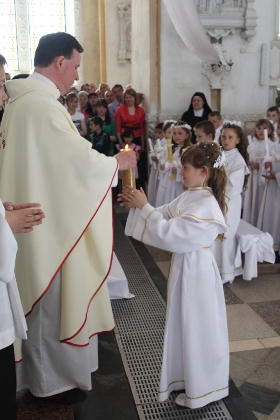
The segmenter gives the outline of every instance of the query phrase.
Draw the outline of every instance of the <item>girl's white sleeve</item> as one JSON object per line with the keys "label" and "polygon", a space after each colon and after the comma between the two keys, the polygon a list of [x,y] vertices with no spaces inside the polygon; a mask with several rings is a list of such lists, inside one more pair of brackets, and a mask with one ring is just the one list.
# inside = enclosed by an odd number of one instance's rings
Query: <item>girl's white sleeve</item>
{"label": "girl's white sleeve", "polygon": [[132,236],[136,239],[147,244],[161,249],[180,254],[199,250],[206,246],[210,246],[214,241],[220,232],[220,228],[217,223],[209,221],[198,222],[189,216],[172,218],[167,220],[168,214],[168,205],[155,209],[147,203],[138,214],[137,220],[133,227]]}
{"label": "girl's white sleeve", "polygon": [[15,261],[17,249],[17,244],[13,234],[5,218],[5,209],[0,199],[0,281],[5,283],[9,283],[14,277],[14,273]]}

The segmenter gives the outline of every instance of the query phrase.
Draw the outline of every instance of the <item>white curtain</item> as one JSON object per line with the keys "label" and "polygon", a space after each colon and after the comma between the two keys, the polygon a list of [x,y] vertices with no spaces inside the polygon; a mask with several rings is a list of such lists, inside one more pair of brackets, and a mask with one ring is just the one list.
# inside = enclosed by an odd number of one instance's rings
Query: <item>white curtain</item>
{"label": "white curtain", "polygon": [[187,48],[200,58],[212,64],[218,64],[220,60],[219,56],[206,33],[200,21],[194,0],[163,0],[169,16],[179,36],[180,36]]}

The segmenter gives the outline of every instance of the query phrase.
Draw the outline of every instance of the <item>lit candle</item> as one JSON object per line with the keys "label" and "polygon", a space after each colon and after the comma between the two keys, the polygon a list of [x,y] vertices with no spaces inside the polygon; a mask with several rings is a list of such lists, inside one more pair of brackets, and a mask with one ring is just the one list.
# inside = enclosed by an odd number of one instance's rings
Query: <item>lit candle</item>
{"label": "lit candle", "polygon": [[270,157],[269,149],[268,140],[268,133],[267,129],[264,129],[265,144],[266,150],[266,157]]}
{"label": "lit candle", "polygon": [[152,142],[150,138],[148,138],[148,142],[150,151],[150,153],[153,153],[153,149]]}
{"label": "lit candle", "polygon": [[248,141],[250,147],[251,145],[252,147],[253,143],[251,135],[248,135],[247,139],[248,137]]}
{"label": "lit candle", "polygon": [[157,147],[159,151],[161,148],[161,146],[160,139],[157,139]]}
{"label": "lit candle", "polygon": [[[135,170],[134,168],[130,168],[130,169],[122,171],[122,185],[125,186],[129,185],[130,186],[136,188],[135,175]],[[127,144],[125,147],[125,149],[121,149],[121,152],[127,152],[131,150],[131,148],[130,150]]]}
{"label": "lit candle", "polygon": [[[172,170],[173,158],[172,145],[172,141],[171,139],[167,139],[168,156],[168,161],[170,164]],[[174,179],[174,175],[171,170],[170,175],[170,179],[172,180]]]}

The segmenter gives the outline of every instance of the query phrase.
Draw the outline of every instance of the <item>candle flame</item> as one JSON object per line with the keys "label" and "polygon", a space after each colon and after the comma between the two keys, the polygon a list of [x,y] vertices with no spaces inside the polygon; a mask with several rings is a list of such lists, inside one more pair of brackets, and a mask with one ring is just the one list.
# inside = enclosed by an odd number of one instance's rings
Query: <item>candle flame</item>
{"label": "candle flame", "polygon": [[125,146],[125,150],[128,151],[129,147],[127,143]]}

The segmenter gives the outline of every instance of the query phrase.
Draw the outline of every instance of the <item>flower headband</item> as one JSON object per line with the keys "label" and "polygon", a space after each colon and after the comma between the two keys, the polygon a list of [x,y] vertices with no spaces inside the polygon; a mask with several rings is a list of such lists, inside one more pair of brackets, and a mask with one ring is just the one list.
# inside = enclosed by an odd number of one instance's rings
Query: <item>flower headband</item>
{"label": "flower headband", "polygon": [[191,126],[187,124],[181,125],[176,125],[176,127],[173,123],[171,126],[172,129],[177,128],[184,128],[190,131],[191,130]]}
{"label": "flower headband", "polygon": [[242,125],[242,123],[243,122],[234,120],[232,121],[228,120],[224,120],[222,126],[228,125],[235,126],[239,126],[241,129]]}
{"label": "flower headband", "polygon": [[164,121],[164,125],[168,123],[175,123],[176,121],[177,120],[169,119],[171,120],[166,120]]}
{"label": "flower headband", "polygon": [[219,169],[220,168],[223,166],[226,160],[226,156],[223,150],[221,150],[221,153],[217,158],[213,164],[213,168]]}

